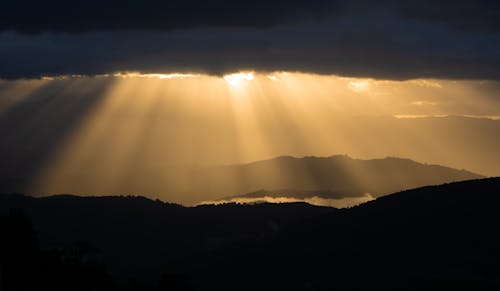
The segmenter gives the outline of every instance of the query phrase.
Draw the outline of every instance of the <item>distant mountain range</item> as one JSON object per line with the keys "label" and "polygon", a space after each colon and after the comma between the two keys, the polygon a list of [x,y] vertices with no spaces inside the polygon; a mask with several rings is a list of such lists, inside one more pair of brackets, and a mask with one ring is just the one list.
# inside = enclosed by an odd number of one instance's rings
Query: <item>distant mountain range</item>
{"label": "distant mountain range", "polygon": [[[71,188],[87,190],[74,192],[78,195],[138,194],[153,198],[189,205],[195,205],[208,201],[232,200],[239,198],[283,197],[302,200],[318,197],[322,199],[351,199],[364,201],[402,190],[445,183],[482,178],[483,176],[464,170],[459,170],[443,166],[419,163],[409,159],[391,157],[367,160],[352,158],[346,155],[337,155],[328,157],[297,157],[285,156],[249,163],[218,166],[180,166],[167,168],[160,172],[156,172],[148,178],[141,176],[131,176],[117,189],[98,184],[95,189],[88,181],[81,184],[78,179],[67,185]],[[107,183],[101,179],[95,183]],[[56,191],[47,193],[69,193]],[[140,184],[146,188],[136,187]],[[65,187],[59,188],[55,189],[65,190]],[[141,174],[146,176],[149,171]],[[328,203],[324,205],[337,205]]]}
{"label": "distant mountain range", "polygon": [[[115,278],[122,282],[133,282],[135,290],[255,290],[359,290],[382,288],[386,290],[497,290],[500,286],[500,236],[497,230],[500,219],[500,178],[488,178],[420,188],[392,194],[353,208],[340,209],[317,207],[302,203],[239,205],[233,204],[186,207],[138,197],[80,197],[67,195],[38,198],[16,195],[0,195],[0,218],[11,213],[23,213],[33,225],[43,249],[50,248],[78,254],[90,254],[93,259],[102,260]],[[139,288],[141,282],[149,282],[151,288]],[[161,274],[161,289],[154,289]],[[4,228],[2,233],[8,233],[9,228]]]}
{"label": "distant mountain range", "polygon": [[[197,136],[183,135],[180,130],[171,131],[163,128],[164,124],[155,130],[161,143],[148,145],[148,151],[139,150],[132,155],[127,153],[120,137],[113,134],[103,134],[103,143],[96,142],[88,147],[78,143],[69,143],[84,108],[93,102],[91,96],[78,97],[83,106],[73,106],[68,98],[57,97],[48,90],[43,101],[51,106],[41,108],[38,98],[0,116],[0,193],[50,194],[69,193],[81,195],[122,194],[135,194],[188,205],[193,205],[205,200],[211,200],[263,190],[285,190],[307,191],[314,190],[339,192],[340,189],[325,187],[292,188],[285,183],[272,183],[270,188],[266,182],[251,186],[247,181],[253,178],[230,171],[246,165],[233,165],[239,161],[259,160],[263,157],[274,157],[284,154],[300,157],[306,155],[327,156],[333,153],[347,153],[352,157],[365,158],[393,156],[409,158],[415,161],[464,169],[486,176],[500,176],[500,120],[459,116],[418,118],[366,117],[339,118],[339,130],[329,130],[325,123],[325,139],[311,135],[310,146],[304,147],[296,145],[287,140],[282,140],[279,132],[270,136],[269,152],[261,154],[246,145],[249,155],[240,156],[233,132],[222,133],[226,138],[215,136],[208,138],[202,143],[177,149],[184,143]],[[273,174],[269,180],[278,181],[297,178],[287,174],[285,169],[282,174]],[[424,182],[410,186],[391,187],[387,193],[435,183]],[[315,184],[314,178],[306,175],[299,180],[309,180],[307,184]],[[36,119],[25,118],[34,112],[38,113]],[[61,104],[66,104],[67,112],[61,112]],[[230,166],[213,167],[223,162]],[[337,122],[333,115],[330,126]],[[357,178],[354,172],[346,174]],[[339,141],[332,144],[324,140]],[[443,180],[436,183],[452,182]]]}
{"label": "distant mountain range", "polygon": [[247,164],[226,166],[207,170],[198,175],[200,181],[192,181],[199,192],[208,189],[213,193],[219,193],[219,198],[232,194],[239,194],[235,196],[222,198],[223,201],[237,197],[242,198],[285,197],[302,199],[316,197],[331,199],[339,199],[365,196],[369,194],[374,197],[378,197],[401,190],[465,180],[482,178],[483,176],[464,170],[459,170],[437,165],[422,164],[411,160],[391,157],[369,160],[355,159],[345,155],[338,155],[329,157],[307,157],[299,158],[286,156]]}

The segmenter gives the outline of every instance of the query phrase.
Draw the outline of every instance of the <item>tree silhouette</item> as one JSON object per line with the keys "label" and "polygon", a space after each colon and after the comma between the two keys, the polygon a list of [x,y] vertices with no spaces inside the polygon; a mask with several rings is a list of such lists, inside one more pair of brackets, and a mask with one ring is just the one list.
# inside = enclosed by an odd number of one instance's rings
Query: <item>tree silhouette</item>
{"label": "tree silhouette", "polygon": [[0,263],[1,269],[0,282],[1,290],[9,291],[40,290],[76,290],[80,291],[89,290],[113,290],[114,286],[103,264],[98,261],[88,259],[89,246],[78,246],[69,252],[65,250],[42,251],[38,245],[36,233],[27,218],[18,212],[0,217],[0,229],[2,236],[0,243]]}

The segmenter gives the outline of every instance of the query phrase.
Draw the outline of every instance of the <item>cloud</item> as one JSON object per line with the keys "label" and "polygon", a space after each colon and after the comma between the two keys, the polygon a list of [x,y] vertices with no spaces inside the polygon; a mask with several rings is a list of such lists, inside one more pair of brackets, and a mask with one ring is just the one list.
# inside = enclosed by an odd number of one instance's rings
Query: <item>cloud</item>
{"label": "cloud", "polygon": [[415,101],[410,103],[411,105],[418,106],[435,106],[437,103],[436,102],[421,100],[417,101]]}
{"label": "cloud", "polygon": [[145,73],[204,73],[220,75],[244,70],[268,72],[277,71],[295,71],[381,79],[441,78],[448,79],[500,79],[500,29],[497,3],[492,1],[424,1],[428,5],[401,4],[401,1],[309,1],[272,1],[234,2],[222,1],[190,1],[138,2],[133,5],[115,1],[108,1],[100,6],[94,1],[76,4],[63,1],[31,2],[20,4],[11,0],[0,12],[0,63],[0,78],[10,79],[60,75],[90,75],[129,71]]}
{"label": "cloud", "polygon": [[233,198],[229,199],[225,199],[209,201],[204,201],[198,204],[201,205],[215,205],[231,203],[244,204],[272,203],[287,203],[302,202],[318,206],[323,206],[339,208],[346,208],[353,207],[357,205],[371,201],[375,199],[374,197],[367,193],[363,196],[359,197],[351,197],[335,199],[336,198],[324,198],[316,196],[302,199],[298,198],[284,197],[268,197],[270,196],[248,198],[238,197]]}
{"label": "cloud", "polygon": [[500,33],[500,2],[492,0],[480,0],[476,1],[466,0],[422,0],[418,1],[394,1],[397,12],[405,17],[415,19],[421,21],[433,21],[445,24],[458,30],[469,31],[479,31],[496,34]]}
{"label": "cloud", "polygon": [[11,30],[23,33],[60,32],[78,33],[83,32],[109,30],[119,31],[128,30],[169,31],[177,29],[187,29],[203,27],[256,28],[265,28],[283,24],[295,23],[313,18],[320,18],[334,13],[341,8],[344,1],[318,0],[312,1],[290,0],[277,0],[269,1],[261,0],[247,1],[213,0],[168,0],[122,1],[114,0],[104,1],[92,0],[82,1],[50,0],[44,1],[29,0],[25,1],[7,1],[3,3],[0,12],[0,30]]}

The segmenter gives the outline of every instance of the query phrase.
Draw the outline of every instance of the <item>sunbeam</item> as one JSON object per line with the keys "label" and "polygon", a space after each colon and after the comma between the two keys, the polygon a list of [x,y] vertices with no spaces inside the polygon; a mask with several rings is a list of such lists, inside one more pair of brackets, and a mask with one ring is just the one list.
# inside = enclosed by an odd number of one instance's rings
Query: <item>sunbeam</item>
{"label": "sunbeam", "polygon": [[[3,104],[2,129],[5,137],[2,152],[5,157],[21,155],[21,141],[30,141],[31,147],[25,148],[23,156],[36,158],[38,162],[24,162],[30,167],[8,172],[7,176],[23,176],[30,193],[69,193],[86,194],[109,193],[139,193],[153,197],[190,204],[227,195],[259,190],[251,181],[262,178],[261,172],[227,172],[218,178],[226,181],[220,187],[210,181],[201,168],[244,163],[286,155],[297,156],[346,154],[361,158],[396,156],[472,170],[480,173],[493,175],[500,172],[497,164],[484,162],[497,156],[496,143],[483,136],[495,130],[498,121],[483,116],[500,116],[497,98],[492,98],[495,82],[431,80],[390,81],[283,72],[267,73],[244,72],[220,77],[207,75],[118,73],[93,77],[77,76],[62,76],[30,81],[2,81],[0,96],[10,96]],[[266,172],[277,188],[293,184],[289,170],[281,164],[273,164]],[[346,179],[372,184],[364,170],[345,166]],[[302,176],[308,188],[314,188],[320,179],[315,172],[302,171]],[[469,94],[483,100],[482,105],[471,105]],[[467,155],[472,146],[488,155]],[[34,112],[29,119],[23,120],[24,113]],[[15,133],[9,123],[18,125]],[[488,128],[478,132],[477,127]],[[13,189],[16,183],[9,179]]]}

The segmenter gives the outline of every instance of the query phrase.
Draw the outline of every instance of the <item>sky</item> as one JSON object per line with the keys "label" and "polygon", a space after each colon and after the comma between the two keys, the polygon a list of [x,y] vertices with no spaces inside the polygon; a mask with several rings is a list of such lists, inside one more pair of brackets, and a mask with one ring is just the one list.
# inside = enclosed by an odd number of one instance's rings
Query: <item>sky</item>
{"label": "sky", "polygon": [[[41,194],[56,193],[160,193],[166,175],[179,167],[239,164],[281,156],[328,156],[342,154],[364,159],[395,156],[472,171],[487,176],[500,176],[500,1],[398,1],[394,0],[320,1],[207,1],[195,0],[173,1],[28,1],[3,2],[0,17],[0,155],[5,162],[1,169],[0,190]],[[183,197],[158,195],[164,200],[183,201]]]}

